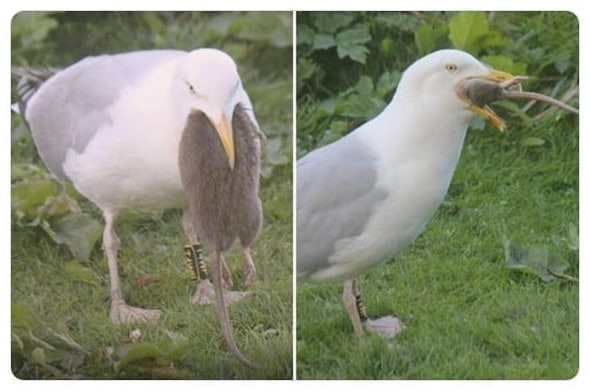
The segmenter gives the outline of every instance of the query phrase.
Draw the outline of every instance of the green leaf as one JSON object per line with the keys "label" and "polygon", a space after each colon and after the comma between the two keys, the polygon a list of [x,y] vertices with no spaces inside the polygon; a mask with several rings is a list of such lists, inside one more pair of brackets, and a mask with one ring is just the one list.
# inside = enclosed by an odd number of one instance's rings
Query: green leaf
{"label": "green leaf", "polygon": [[39,210],[39,217],[47,220],[52,219],[59,218],[65,215],[72,213],[81,213],[81,209],[77,201],[71,197],[65,194],[60,194],[53,197],[49,197],[44,204]]}
{"label": "green leaf", "polygon": [[338,30],[345,27],[349,26],[353,21],[356,16],[352,13],[342,12],[317,12],[314,16],[316,17],[314,25],[317,31],[332,34]]}
{"label": "green leaf", "polygon": [[381,40],[379,47],[381,55],[386,57],[393,56],[394,54],[395,49],[395,45],[393,39],[389,37],[386,37]]}
{"label": "green leaf", "polygon": [[297,66],[297,70],[296,74],[297,80],[297,90],[300,90],[303,86],[305,82],[313,77],[319,69],[315,62],[312,60],[307,58],[303,58],[298,61]]}
{"label": "green leaf", "polygon": [[482,62],[490,66],[495,69],[506,72],[516,75],[526,75],[527,64],[520,62],[514,62],[511,58],[501,55],[489,55],[487,56],[482,56],[480,59]]}
{"label": "green leaf", "polygon": [[373,95],[374,85],[372,80],[369,76],[363,75],[362,75],[359,80],[355,87],[354,87],[356,92],[360,95],[364,97],[369,98]]}
{"label": "green leaf", "polygon": [[47,358],[45,352],[42,348],[37,347],[31,352],[31,356],[32,362],[33,362],[42,366],[48,365],[47,364]]}
{"label": "green leaf", "polygon": [[337,121],[333,121],[330,125],[330,131],[331,131],[335,134],[339,134],[340,136],[346,134],[350,129],[349,130],[349,125],[347,121],[335,120]]}
{"label": "green leaf", "polygon": [[11,180],[13,183],[25,180],[37,179],[41,179],[47,175],[46,171],[40,167],[36,165],[27,163],[13,163],[11,166]]}
{"label": "green leaf", "polygon": [[570,223],[569,226],[568,231],[567,246],[571,249],[577,251],[579,250],[579,233],[577,225]]}
{"label": "green leaf", "polygon": [[337,43],[337,52],[339,58],[343,58],[348,57],[356,62],[365,63],[369,50],[363,45],[372,39],[371,38],[367,25],[358,25],[340,32],[336,35],[335,39]]}
{"label": "green leaf", "polygon": [[297,46],[304,45],[312,45],[314,41],[315,34],[316,34],[313,28],[307,25],[303,24],[301,25],[297,25]]}
{"label": "green leaf", "polygon": [[60,188],[59,184],[55,181],[50,179],[37,180],[23,181],[16,184],[12,185],[12,207],[20,212],[24,217],[32,219],[37,218],[39,209],[46,201],[50,197],[59,194]]}
{"label": "green leaf", "polygon": [[282,147],[282,141],[280,137],[275,137],[267,141],[265,148],[265,162],[273,166],[285,164],[289,162],[288,158],[281,147]]}
{"label": "green leaf", "polygon": [[572,281],[579,281],[575,277],[564,274],[569,265],[565,260],[550,259],[548,251],[544,248],[524,248],[506,239],[505,243],[507,267],[527,273],[535,275],[539,277],[545,282],[549,282],[559,278],[563,278]]}
{"label": "green leaf", "polygon": [[386,70],[380,77],[378,81],[377,80],[376,91],[378,97],[383,98],[389,94],[395,89],[399,82],[402,74],[397,71],[390,72]]}
{"label": "green leaf", "polygon": [[42,42],[43,42],[50,32],[58,26],[58,22],[54,19],[46,12],[36,12],[24,11],[16,14],[12,19],[11,32],[13,40],[17,40],[16,43],[23,47],[32,47],[37,46]]}
{"label": "green leaf", "polygon": [[334,35],[324,34],[317,34],[314,38],[313,45],[313,49],[327,49],[336,46],[336,42],[334,37],[332,36]]}
{"label": "green leaf", "polygon": [[56,221],[50,223],[51,228],[55,234],[53,237],[56,242],[64,244],[69,248],[75,258],[83,260],[87,260],[91,252],[101,235],[102,229],[101,224],[87,215],[82,213],[68,215]]}
{"label": "green leaf", "polygon": [[480,58],[481,61],[495,69],[505,72],[512,73],[513,71],[514,62],[511,58],[501,55],[488,55]]}
{"label": "green leaf", "polygon": [[522,146],[530,148],[537,147],[539,147],[545,144],[545,139],[538,137],[527,137],[521,140],[521,142]]}
{"label": "green leaf", "polygon": [[541,278],[545,281],[550,281],[556,278],[548,272],[548,254],[546,250],[542,248],[538,248],[526,249],[511,242],[506,242],[506,256],[507,266],[512,269],[514,269],[539,276]]}
{"label": "green leaf", "polygon": [[120,372],[127,367],[132,364],[140,361],[148,359],[158,358],[163,355],[158,347],[152,344],[148,343],[138,343],[129,348],[127,352],[123,355],[117,363],[115,367],[116,372]]}
{"label": "green leaf", "polygon": [[509,41],[501,35],[498,31],[491,30],[482,38],[480,43],[482,48],[500,47],[504,47],[508,45]]}
{"label": "green leaf", "polygon": [[415,16],[408,13],[400,12],[388,12],[384,13],[379,13],[376,17],[376,21],[390,29],[391,28],[395,28],[407,32],[414,32],[418,27],[422,25],[422,20],[418,17]]}
{"label": "green leaf", "polygon": [[423,24],[414,32],[414,39],[420,55],[423,56],[433,51],[435,47],[435,41],[434,34],[433,30],[431,26],[427,24]]}
{"label": "green leaf", "polygon": [[335,112],[336,106],[336,101],[333,99],[326,99],[321,102],[317,107],[317,114],[321,116],[327,116],[331,115]]}
{"label": "green leaf", "polygon": [[455,48],[467,51],[474,55],[478,54],[481,49],[481,43],[484,38],[489,32],[489,26],[485,12],[470,12],[459,12],[451,17],[449,21],[449,38]]}

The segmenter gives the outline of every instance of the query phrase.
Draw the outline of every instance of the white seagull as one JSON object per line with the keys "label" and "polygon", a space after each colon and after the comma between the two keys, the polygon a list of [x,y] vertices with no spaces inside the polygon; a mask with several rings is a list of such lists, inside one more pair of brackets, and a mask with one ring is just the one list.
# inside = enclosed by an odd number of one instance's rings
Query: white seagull
{"label": "white seagull", "polygon": [[440,50],[418,60],[404,72],[392,101],[379,115],[339,140],[309,153],[297,162],[297,277],[318,281],[344,281],[343,300],[356,334],[363,335],[367,329],[391,338],[404,327],[399,319],[389,316],[374,320],[368,318],[361,303],[356,277],[384,263],[412,243],[423,230],[445,196],[460,156],[469,122],[476,112],[501,128],[505,125],[487,108],[476,105],[467,93],[475,94],[474,88],[465,93],[460,83],[476,78],[499,83],[514,79],[509,74],[490,69],[467,53],[456,50]]}
{"label": "white seagull", "polygon": [[[60,71],[44,74],[26,73],[19,84],[19,109],[29,126],[38,151],[48,169],[59,178],[70,180],[76,189],[101,209],[105,219],[103,245],[108,262],[110,276],[111,320],[117,323],[159,319],[160,311],[133,307],[125,303],[118,273],[117,254],[119,243],[114,227],[117,216],[124,209],[145,209],[186,208],[187,203],[179,172],[179,150],[181,137],[190,113],[198,110],[205,114],[218,133],[230,166],[235,164],[232,115],[239,104],[259,131],[250,100],[242,85],[233,59],[220,50],[206,48],[188,52],[177,50],[154,50],[88,57]],[[199,282],[192,303],[207,303],[213,300],[214,291],[210,279]],[[183,218],[184,229],[191,246],[199,243],[186,212]],[[255,275],[255,269],[247,247],[245,251],[247,281],[251,283]],[[242,292],[227,292],[228,302],[243,297]],[[231,279],[224,264],[226,283]]]}

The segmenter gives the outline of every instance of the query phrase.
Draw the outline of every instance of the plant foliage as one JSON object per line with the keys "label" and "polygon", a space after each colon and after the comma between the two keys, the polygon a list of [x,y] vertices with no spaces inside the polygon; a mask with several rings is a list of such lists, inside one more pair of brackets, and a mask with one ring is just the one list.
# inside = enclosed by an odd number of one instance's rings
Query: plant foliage
{"label": "plant foliage", "polygon": [[[376,115],[392,97],[403,70],[416,59],[438,49],[455,48],[469,52],[491,66],[507,72],[531,77],[524,88],[575,101],[577,96],[578,80],[578,21],[574,14],[565,12],[297,12],[297,156],[301,157],[311,150],[339,138]],[[529,125],[541,111],[528,105],[522,109],[510,102],[498,105],[517,120]],[[485,126],[480,122],[475,122],[475,128]]]}

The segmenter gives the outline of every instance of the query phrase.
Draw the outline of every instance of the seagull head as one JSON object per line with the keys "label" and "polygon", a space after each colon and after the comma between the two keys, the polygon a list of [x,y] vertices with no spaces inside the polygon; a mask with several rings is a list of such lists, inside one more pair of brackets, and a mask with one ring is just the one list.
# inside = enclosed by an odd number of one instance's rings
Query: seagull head
{"label": "seagull head", "polygon": [[247,96],[242,86],[236,65],[232,58],[221,50],[207,48],[195,50],[187,54],[177,67],[174,79],[174,88],[176,96],[182,102],[181,107],[182,114],[184,118],[194,112],[203,112],[217,132],[231,168],[233,169],[235,162],[235,149],[232,122],[233,113],[237,104],[248,102]]}
{"label": "seagull head", "polygon": [[[437,51],[423,57],[411,65],[405,72],[398,87],[398,91],[403,89],[412,90],[414,95],[416,90],[423,99],[433,100],[437,107],[445,107],[447,112],[458,111],[479,115],[501,130],[505,129],[505,124],[486,104],[494,100],[491,96],[512,80],[519,82],[519,79],[508,73],[492,69],[483,64],[471,55],[459,50],[446,49]],[[480,83],[471,83],[468,88],[464,88],[466,83],[474,80],[481,81]],[[496,94],[496,99],[500,99],[500,94]],[[488,98],[480,98],[484,95],[488,95]]]}

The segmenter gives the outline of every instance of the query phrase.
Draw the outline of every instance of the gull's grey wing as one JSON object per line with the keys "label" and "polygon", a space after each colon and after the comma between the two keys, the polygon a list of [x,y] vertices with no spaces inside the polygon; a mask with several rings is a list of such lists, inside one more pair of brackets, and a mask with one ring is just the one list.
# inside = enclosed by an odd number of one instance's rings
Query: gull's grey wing
{"label": "gull's grey wing", "polygon": [[339,240],[354,237],[361,234],[376,205],[387,197],[388,192],[377,187],[378,168],[374,155],[367,147],[349,137],[310,153],[297,162],[297,274],[301,276],[311,274],[328,266],[330,257],[334,254],[336,244]]}
{"label": "gull's grey wing", "polygon": [[82,152],[87,144],[102,126],[109,124],[111,120],[106,111],[118,98],[124,88],[134,85],[149,71],[163,62],[186,53],[181,51],[165,50],[157,50],[91,57],[86,58],[54,75],[38,88],[32,96],[27,97],[26,111],[22,113],[30,128],[38,151],[48,169],[60,178],[66,178],[62,166],[68,149],[72,148],[78,152]]}

